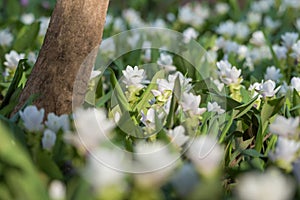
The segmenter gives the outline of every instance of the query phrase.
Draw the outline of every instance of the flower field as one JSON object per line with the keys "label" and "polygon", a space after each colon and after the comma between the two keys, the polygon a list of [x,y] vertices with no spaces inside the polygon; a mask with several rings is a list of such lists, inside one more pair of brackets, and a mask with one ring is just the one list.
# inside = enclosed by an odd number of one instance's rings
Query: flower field
{"label": "flower field", "polygon": [[[18,109],[19,98],[35,65],[47,31],[56,1],[4,0],[0,6],[0,199],[109,199],[156,200],[189,199],[286,200],[300,199],[300,0],[188,1],[167,0],[162,2],[153,0],[110,1],[104,29],[103,37],[86,90],[84,102],[79,108],[73,104],[72,113],[56,114],[36,105],[38,94],[34,94]],[[81,70],[69,73],[76,78],[73,90],[76,94],[82,83]],[[85,70],[85,62],[80,65]]]}

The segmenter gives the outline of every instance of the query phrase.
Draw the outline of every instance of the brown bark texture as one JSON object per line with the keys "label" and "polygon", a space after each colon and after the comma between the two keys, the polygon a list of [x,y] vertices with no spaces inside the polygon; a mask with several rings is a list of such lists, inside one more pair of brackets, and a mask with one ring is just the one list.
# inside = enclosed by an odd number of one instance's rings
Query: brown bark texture
{"label": "brown bark texture", "polygon": [[[109,0],[57,0],[44,41],[37,60],[27,82],[25,87],[20,96],[19,102],[14,111],[15,114],[24,104],[31,95],[36,94],[40,96],[34,101],[34,105],[40,108],[44,108],[46,113],[53,112],[58,115],[72,112],[72,106],[78,106],[82,104],[84,100],[85,93],[99,46],[101,41]],[[75,79],[77,83],[74,89]]]}

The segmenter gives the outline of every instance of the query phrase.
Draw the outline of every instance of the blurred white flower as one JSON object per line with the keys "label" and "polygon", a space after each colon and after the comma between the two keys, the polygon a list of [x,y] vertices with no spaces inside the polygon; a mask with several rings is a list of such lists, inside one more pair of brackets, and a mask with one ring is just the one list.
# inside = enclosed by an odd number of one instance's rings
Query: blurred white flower
{"label": "blurred white flower", "polygon": [[226,60],[222,60],[219,62],[217,62],[218,71],[217,72],[221,81],[227,85],[233,84],[237,84],[237,83],[241,82],[241,76],[240,78],[241,72],[240,68],[239,71],[235,66],[231,67],[233,66]]}
{"label": "blurred white flower", "polygon": [[135,180],[140,187],[147,188],[155,188],[159,187],[164,184],[167,179],[176,166],[176,161],[180,156],[176,153],[169,150],[166,145],[159,142],[148,143],[146,142],[138,142],[135,148],[135,159],[134,166],[137,166],[138,172],[144,172],[140,173],[134,175]]}
{"label": "blurred white flower", "polygon": [[216,80],[213,80],[213,82],[217,87],[220,92],[222,91],[224,87],[224,83],[221,83],[218,79],[214,79]]}
{"label": "blurred white flower", "polygon": [[223,49],[226,54],[234,53],[238,53],[239,47],[240,46],[237,42],[229,40],[225,41]]}
{"label": "blurred white flower", "polygon": [[292,51],[291,56],[299,61],[300,61],[300,40],[297,41],[297,42],[292,45]]}
{"label": "blurred white flower", "polygon": [[97,191],[104,192],[106,188],[112,187],[116,187],[119,189],[124,189],[125,185],[124,177],[125,179],[125,173],[119,172],[117,168],[119,165],[121,169],[125,168],[127,157],[122,151],[106,149],[102,148],[98,148],[90,152],[90,155],[87,160],[87,164],[84,170],[83,174],[86,179],[93,187]]}
{"label": "blurred white flower", "polygon": [[166,17],[168,21],[173,22],[176,20],[176,15],[175,17],[174,13],[170,13],[172,12],[168,13],[167,13]]}
{"label": "blurred white flower", "polygon": [[116,46],[114,40],[112,38],[108,38],[108,39],[103,40],[100,45],[100,52],[102,55],[103,53],[105,57],[106,56],[110,57],[110,58],[114,56],[116,50]]}
{"label": "blurred white flower", "polygon": [[220,105],[219,106],[217,102],[208,102],[207,109],[208,112],[215,112],[219,114],[219,115],[224,113],[225,111],[226,110],[222,109]]}
{"label": "blurred white flower", "polygon": [[287,47],[289,49],[293,46],[294,42],[295,44],[298,38],[299,34],[294,32],[286,32],[285,34],[281,36],[283,46]]}
{"label": "blurred white flower", "polygon": [[190,27],[188,28],[187,29],[183,31],[183,42],[185,43],[189,43],[191,39],[195,39],[197,38],[199,34],[194,28]]}
{"label": "blurred white flower", "polygon": [[51,182],[49,188],[49,195],[51,199],[52,200],[61,200],[65,199],[66,195],[66,187],[63,182],[56,180],[55,180]]}
{"label": "blurred white flower", "polygon": [[166,53],[165,53],[161,52],[163,53],[160,53],[160,56],[157,62],[157,64],[167,72],[169,72],[176,71],[176,67],[173,64],[173,59],[171,55]]}
{"label": "blurred white flower", "polygon": [[3,29],[5,30],[1,30],[0,33],[0,45],[3,46],[10,46],[13,40],[13,36],[8,29]]}
{"label": "blurred white flower", "polygon": [[134,33],[134,34],[127,38],[127,41],[130,46],[134,49],[138,47],[139,46],[137,46],[141,36],[137,33]]}
{"label": "blurred white flower", "polygon": [[141,89],[145,87],[144,83],[146,82],[146,74],[144,70],[143,69],[139,69],[136,65],[134,68],[128,65],[126,68],[126,70],[122,70],[122,71],[124,77],[123,82],[126,86],[127,88],[130,87],[137,89]]}
{"label": "blurred white flower", "polygon": [[32,13],[24,13],[26,14],[22,14],[21,19],[20,19],[22,23],[28,25],[32,24],[35,20],[34,14]]}
{"label": "blurred white flower", "polygon": [[215,5],[215,9],[218,15],[219,13],[220,15],[224,14],[228,12],[230,8],[228,4],[227,3],[219,2]]}
{"label": "blurred white flower", "polygon": [[293,77],[291,80],[291,89],[294,90],[294,89],[298,92],[300,92],[300,77]]}
{"label": "blurred white flower", "polygon": [[203,175],[208,175],[208,176],[213,174],[220,168],[220,164],[223,157],[224,152],[222,147],[219,145],[217,140],[211,136],[207,135],[203,135],[193,140],[195,141],[191,141],[191,145],[189,149],[188,150],[187,155]]}
{"label": "blurred white flower", "polygon": [[31,64],[35,64],[36,60],[37,60],[37,56],[36,53],[32,52],[29,52],[27,58],[29,63]]}
{"label": "blurred white flower", "polygon": [[205,19],[209,17],[209,9],[199,4],[193,4],[189,3],[179,8],[178,13],[178,20],[183,23],[191,25],[195,27],[198,27],[202,25],[205,21]]}
{"label": "blurred white flower", "polygon": [[118,32],[126,30],[126,25],[124,24],[126,24],[122,18],[118,17],[117,16],[114,20],[113,25],[113,30]]}
{"label": "blurred white flower", "polygon": [[273,49],[278,59],[286,59],[288,50],[287,48],[283,46],[273,45]]}
{"label": "blurred white flower", "polygon": [[297,158],[296,153],[299,152],[300,148],[300,143],[294,140],[289,139],[279,136],[277,141],[275,151],[270,153],[269,152],[269,156],[272,161],[281,163],[281,165],[288,166]]}
{"label": "blurred white flower", "polygon": [[249,28],[245,23],[239,22],[235,24],[235,30],[237,30],[235,34],[237,38],[242,39],[243,39],[247,38],[250,32]]}
{"label": "blurred white flower", "polygon": [[232,21],[228,20],[229,21],[223,22],[216,28],[216,31],[218,34],[230,37],[234,36],[236,32],[235,25],[236,24]]}
{"label": "blurred white flower", "polygon": [[252,38],[250,39],[250,43],[251,43],[257,46],[261,46],[265,45],[266,42],[265,39],[264,35],[262,31],[257,31],[252,34]]}
{"label": "blurred white flower", "polygon": [[270,132],[277,135],[286,137],[290,136],[294,136],[297,132],[297,130],[299,126],[300,121],[298,120],[300,119],[299,117],[293,118],[292,117],[287,119],[287,118],[284,117],[279,115],[279,116],[276,117],[275,121],[270,124],[269,128]]}
{"label": "blurred white flower", "polygon": [[256,82],[252,84],[251,84],[248,89],[248,90],[252,92],[252,98],[258,95],[260,96],[257,98],[261,98],[263,96],[259,95],[258,91],[260,91],[261,85],[261,83]]}
{"label": "blurred white flower", "polygon": [[40,19],[39,17],[40,25],[39,36],[44,36],[46,33],[50,22],[50,18],[46,17],[41,17]]}
{"label": "blurred white flower", "polygon": [[256,200],[260,199],[269,200],[283,200],[292,199],[294,192],[295,187],[293,182],[278,171],[279,170],[270,169],[263,173],[253,172],[249,172],[245,174],[238,178],[235,190],[238,199],[247,200]]}
{"label": "blurred white flower", "polygon": [[41,131],[44,127],[42,123],[43,122],[44,114],[44,109],[42,109],[38,110],[36,106],[27,106],[24,110],[19,112],[21,118],[26,129],[31,132],[36,132]]}
{"label": "blurred white flower", "polygon": [[93,70],[92,73],[91,71],[90,80],[95,78],[101,74],[101,71]]}
{"label": "blurred white flower", "polygon": [[18,54],[15,50],[11,50],[8,54],[5,54],[5,57],[6,61],[4,63],[5,66],[11,69],[16,69],[20,60],[25,58],[25,54],[21,53],[22,54]]}
{"label": "blurred white flower", "polygon": [[141,117],[142,115],[141,121],[145,126],[150,128],[151,130],[155,130],[156,125],[156,121],[155,119],[157,115],[158,120],[162,120],[163,116],[164,118],[164,113],[159,113],[155,110],[156,109],[150,108],[145,115],[144,111],[141,111]]}
{"label": "blurred white flower", "polygon": [[166,23],[162,18],[158,18],[153,22],[151,24],[152,27],[162,28],[166,28]]}
{"label": "blurred white flower", "polygon": [[114,18],[111,14],[107,14],[106,17],[105,24],[105,28],[109,26],[113,23]]}
{"label": "blurred white flower", "polygon": [[83,151],[94,149],[103,141],[107,140],[107,138],[115,125],[113,121],[107,118],[106,113],[103,109],[90,108],[85,110],[86,109],[79,108],[73,113],[75,126],[77,131],[76,135],[70,133],[65,135],[65,140],[72,143]]}
{"label": "blurred white flower", "polygon": [[46,129],[43,134],[42,143],[43,148],[50,151],[55,144],[56,140],[56,133],[49,129]]}
{"label": "blurred white flower", "polygon": [[264,75],[264,79],[267,80],[272,80],[278,82],[279,82],[282,77],[282,74],[280,73],[280,69],[278,69],[274,66],[271,66],[266,69],[266,74]]}
{"label": "blurred white flower", "polygon": [[169,75],[167,80],[165,79],[157,79],[158,91],[161,93],[165,91],[166,90],[173,91],[176,78],[178,77],[182,90],[187,92],[191,90],[192,89],[192,85],[189,83],[193,80],[190,78],[186,78],[182,73],[177,71],[175,74],[171,74]]}
{"label": "blurred white flower", "polygon": [[247,15],[247,20],[248,24],[253,25],[260,24],[262,18],[262,14],[261,13],[253,12],[249,12]]}
{"label": "blurred white flower", "polygon": [[279,20],[273,20],[270,16],[266,16],[264,19],[264,25],[269,29],[273,31],[274,30],[278,28],[281,24]]}
{"label": "blurred white flower", "polygon": [[181,125],[176,127],[172,130],[173,129],[168,130],[167,135],[171,138],[172,142],[173,143],[179,147],[183,146],[189,139],[190,138],[186,135],[185,134],[185,128]]}
{"label": "blurred white flower", "polygon": [[257,1],[256,3],[251,4],[251,10],[258,13],[263,13],[267,12],[274,3],[273,0],[259,0],[261,1]]}
{"label": "blurred white flower", "polygon": [[182,98],[180,102],[181,107],[182,105],[183,111],[190,113],[189,114],[195,115],[199,115],[203,114],[206,110],[206,108],[199,108],[199,106],[201,101],[201,97],[202,96],[198,95],[197,96],[192,93],[190,93],[184,92],[182,95]]}
{"label": "blurred white flower", "polygon": [[55,132],[56,133],[61,129],[66,132],[70,130],[70,124],[69,120],[68,115],[65,114],[60,116],[57,116],[53,113],[49,113],[47,117],[47,121],[45,123],[48,129],[49,129]]}
{"label": "blurred white flower", "polygon": [[275,89],[276,85],[276,83],[275,82],[271,80],[266,80],[268,81],[262,82],[262,85],[261,83],[259,91],[263,96],[264,97],[271,97],[275,96],[275,94],[279,91],[280,87],[280,86]]}
{"label": "blurred white flower", "polygon": [[140,13],[135,10],[130,8],[131,9],[127,9],[123,10],[122,15],[123,17],[127,22],[131,28],[138,28],[144,26],[144,23],[142,19],[141,18]]}
{"label": "blurred white flower", "polygon": [[300,31],[300,19],[299,17],[296,21],[295,25],[298,31]]}

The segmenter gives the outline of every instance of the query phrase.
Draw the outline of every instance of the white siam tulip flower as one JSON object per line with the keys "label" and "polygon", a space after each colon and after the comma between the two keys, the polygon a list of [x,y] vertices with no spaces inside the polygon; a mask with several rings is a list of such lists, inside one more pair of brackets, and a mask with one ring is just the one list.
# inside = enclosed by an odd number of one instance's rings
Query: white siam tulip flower
{"label": "white siam tulip flower", "polygon": [[162,186],[168,178],[176,166],[176,161],[179,156],[177,153],[171,153],[167,146],[159,142],[150,143],[144,142],[138,142],[135,148],[135,159],[134,166],[137,166],[138,171],[143,173],[139,173],[134,175],[135,180],[140,187],[147,188],[156,188]]}
{"label": "white siam tulip flower", "polygon": [[183,146],[189,139],[189,136],[185,135],[185,128],[181,125],[176,127],[172,130],[173,129],[167,131],[168,136],[170,137],[172,141],[170,141],[179,147]]}
{"label": "white siam tulip flower", "polygon": [[295,25],[298,31],[300,31],[300,19],[299,17],[296,21]]}
{"label": "white siam tulip flower", "polygon": [[271,123],[269,128],[270,132],[277,135],[286,137],[290,136],[294,136],[297,132],[300,122],[299,119],[300,119],[299,117],[293,118],[292,117],[287,119],[287,118],[284,117],[279,115],[279,116],[276,117],[275,121]]}
{"label": "white siam tulip flower", "polygon": [[109,58],[113,57],[116,51],[116,46],[114,40],[112,38],[108,38],[108,39],[103,40],[100,45],[100,53],[105,55],[106,56],[111,57]]}
{"label": "white siam tulip flower", "polygon": [[161,18],[156,19],[153,23],[152,21],[151,25],[152,27],[161,28],[166,28],[166,26],[167,26],[165,21]]}
{"label": "white siam tulip flower", "polygon": [[175,17],[174,13],[171,13],[171,12],[167,14],[166,17],[168,21],[173,22],[176,20],[176,15]]}
{"label": "white siam tulip flower", "polygon": [[189,40],[195,39],[197,38],[199,34],[194,28],[191,27],[187,28],[187,29],[183,31],[183,41],[184,43],[188,43],[191,41]]}
{"label": "white siam tulip flower", "polygon": [[10,46],[13,40],[13,35],[10,33],[8,29],[3,29],[5,30],[1,30],[0,33],[0,45],[3,46]]}
{"label": "white siam tulip flower", "polygon": [[142,115],[141,121],[144,125],[152,130],[155,130],[156,124],[156,119],[155,121],[156,115],[160,121],[161,119],[162,121],[163,116],[164,118],[164,113],[158,113],[155,109],[151,108],[147,111],[146,115],[142,110],[141,113],[141,117]]}
{"label": "white siam tulip flower", "polygon": [[269,1],[271,0],[263,0],[259,1],[255,3],[251,4],[251,10],[258,13],[264,13],[268,11],[273,4],[273,0]]}
{"label": "white siam tulip flower", "polygon": [[173,60],[172,56],[166,53],[161,53],[159,58],[157,62],[157,64],[167,72],[169,72],[176,71],[176,67],[173,64]]}
{"label": "white siam tulip flower", "polygon": [[291,140],[284,137],[278,137],[277,143],[276,146],[275,151],[270,153],[269,155],[272,161],[277,162],[279,162],[285,166],[291,165],[290,164],[294,161],[295,161],[297,157],[296,154],[300,149],[300,143],[294,140]]}
{"label": "white siam tulip flower", "polygon": [[113,22],[114,18],[111,14],[107,14],[106,17],[105,24],[105,28],[109,27]]}
{"label": "white siam tulip flower", "polygon": [[241,76],[241,72],[240,68],[239,71],[234,65],[234,67],[227,61],[221,60],[223,61],[217,62],[218,72],[217,72],[221,81],[227,85],[240,83],[242,79],[241,80],[240,74]]}
{"label": "white siam tulip flower", "polygon": [[271,97],[275,96],[275,94],[279,91],[280,87],[280,86],[276,88],[276,84],[275,82],[271,80],[266,80],[268,81],[262,82],[262,83],[260,87],[260,88],[259,92],[261,93],[263,97]]}
{"label": "white siam tulip flower", "polygon": [[282,74],[280,73],[280,69],[278,69],[274,66],[271,66],[266,69],[266,74],[264,75],[264,79],[267,80],[272,80],[278,82],[279,82],[282,77]]}
{"label": "white siam tulip flower", "polygon": [[66,132],[70,130],[70,124],[69,120],[68,115],[65,114],[60,116],[57,116],[53,113],[49,113],[47,117],[47,121],[45,123],[48,129],[49,129],[55,132],[56,133],[61,129]]}
{"label": "white siam tulip flower", "polygon": [[101,74],[101,71],[94,70],[91,72],[90,79],[91,80],[95,78]]}
{"label": "white siam tulip flower", "polygon": [[274,20],[270,17],[268,16],[264,18],[264,25],[269,29],[273,31],[274,30],[278,28],[281,24],[279,20]]}
{"label": "white siam tulip flower", "polygon": [[294,90],[294,89],[298,92],[300,92],[300,77],[293,77],[291,80],[291,89]]}
{"label": "white siam tulip flower", "polygon": [[262,31],[257,31],[252,34],[252,38],[250,39],[250,43],[251,43],[257,46],[261,46],[265,45],[266,42],[265,39],[264,35]]}
{"label": "white siam tulip flower", "polygon": [[299,61],[300,61],[300,40],[297,41],[297,42],[292,45],[292,51],[291,56]]}
{"label": "white siam tulip flower", "polygon": [[37,132],[42,131],[44,127],[42,123],[43,122],[44,114],[44,109],[42,109],[38,110],[36,106],[27,106],[24,110],[19,112],[21,118],[26,129],[31,132]]}
{"label": "white siam tulip flower", "polygon": [[237,43],[233,41],[227,40],[224,45],[223,49],[226,54],[234,53],[238,53],[238,52],[240,45]]}
{"label": "white siam tulip flower", "polygon": [[226,110],[222,109],[220,105],[219,106],[217,102],[208,102],[207,109],[208,112],[215,112],[219,114],[219,115],[224,113],[225,111]]}
{"label": "white siam tulip flower", "polygon": [[269,200],[283,200],[292,199],[294,192],[295,187],[293,182],[278,171],[279,170],[270,169],[263,173],[253,172],[249,172],[245,174],[238,178],[235,190],[236,196],[237,194],[238,199],[247,200],[256,200],[260,199]]}
{"label": "white siam tulip flower", "polygon": [[50,18],[46,17],[41,17],[40,19],[39,17],[40,25],[39,36],[45,36],[46,33],[50,22]]}
{"label": "white siam tulip flower", "polygon": [[182,96],[182,98],[180,103],[181,107],[182,105],[183,111],[190,113],[189,114],[195,115],[199,115],[203,114],[206,110],[206,108],[199,108],[199,106],[201,101],[201,97],[202,96],[198,95],[197,96],[191,93],[184,92]]}
{"label": "white siam tulip flower", "polygon": [[29,52],[27,58],[29,63],[31,64],[35,64],[36,60],[37,60],[37,56],[36,53],[32,52]]}
{"label": "white siam tulip flower", "polygon": [[247,38],[250,32],[249,28],[245,23],[239,22],[235,24],[235,30],[237,30],[235,34],[237,38],[242,39],[243,39]]}
{"label": "white siam tulip flower", "polygon": [[261,13],[253,12],[249,12],[247,16],[247,20],[248,24],[253,25],[260,24],[260,23],[262,19],[262,15]]}
{"label": "white siam tulip flower", "polygon": [[273,45],[273,49],[278,59],[286,59],[288,50],[287,48],[283,46]]}
{"label": "white siam tulip flower", "polygon": [[[191,90],[192,89],[192,85],[189,83],[193,80],[190,78],[186,78],[181,72],[177,72],[174,74],[172,74],[168,76],[168,80],[164,79],[157,79],[158,90],[161,93],[165,91],[165,90],[172,91],[173,91],[176,78],[178,77],[182,90],[187,92]],[[157,91],[153,91],[152,89],[153,92],[157,92]]]}
{"label": "white siam tulip flower", "polygon": [[27,13],[22,15],[20,20],[21,20],[22,23],[28,25],[32,24],[35,20],[34,14],[32,13]]}
{"label": "white siam tulip flower", "polygon": [[51,182],[49,188],[49,195],[51,199],[52,200],[61,200],[65,199],[66,195],[66,187],[63,182],[56,180],[55,180]]}
{"label": "white siam tulip flower", "polygon": [[144,23],[142,19],[141,18],[140,13],[135,10],[130,8],[131,9],[127,9],[122,12],[122,15],[123,17],[128,23],[131,28],[138,28],[144,26]]}
{"label": "white siam tulip flower", "polygon": [[209,16],[209,9],[208,9],[204,7],[199,4],[194,5],[189,3],[179,8],[178,13],[178,20],[183,23],[191,25],[195,27],[198,27],[202,25]]}
{"label": "white siam tulip flower", "polygon": [[87,164],[84,170],[83,174],[86,179],[92,186],[95,190],[103,192],[110,187],[116,187],[123,190],[125,185],[124,179],[125,177],[125,173],[120,172],[115,169],[119,166],[122,167],[126,167],[123,165],[127,165],[126,160],[128,160],[127,156],[121,151],[105,149],[103,148],[98,148],[90,152],[90,155],[87,160]]}
{"label": "white siam tulip flower", "polygon": [[118,17],[114,19],[113,26],[113,30],[118,32],[126,30],[126,26],[124,20],[122,18]]}
{"label": "white siam tulip flower", "polygon": [[238,54],[240,59],[243,59],[247,57],[249,51],[247,46],[245,45],[240,45],[238,50]]}
{"label": "white siam tulip flower", "polygon": [[[253,96],[252,94],[252,98],[258,95],[259,95],[258,91],[260,91],[261,85],[261,83],[256,82],[252,84],[251,84],[248,89],[248,90],[252,92]],[[259,98],[263,97],[260,95]]]}
{"label": "white siam tulip flower", "polygon": [[214,79],[216,80],[213,80],[213,82],[216,86],[220,92],[222,91],[224,87],[224,83],[221,83],[218,79]]}
{"label": "white siam tulip flower", "polygon": [[123,82],[126,86],[127,88],[132,87],[136,89],[141,89],[145,87],[144,83],[146,82],[146,74],[144,70],[143,69],[139,69],[136,65],[134,68],[128,65],[126,68],[127,69],[122,71],[122,72],[124,76]]}
{"label": "white siam tulip flower", "polygon": [[211,136],[207,135],[204,135],[197,138],[193,141],[191,141],[191,145],[187,153],[187,155],[195,165],[198,170],[205,175],[209,175],[208,176],[213,174],[220,168],[220,164],[224,154],[224,152],[223,148],[219,145],[217,140]]}
{"label": "white siam tulip flower", "polygon": [[107,118],[106,113],[103,109],[90,108],[85,110],[79,107],[74,113],[74,120],[77,133],[76,135],[71,134],[67,134],[65,137],[66,140],[72,143],[83,151],[87,150],[94,149],[103,141],[107,140],[111,132],[115,126],[115,123],[111,120]]}
{"label": "white siam tulip flower", "polygon": [[294,42],[295,44],[298,38],[299,34],[294,32],[289,32],[285,33],[285,34],[281,36],[283,46],[287,47],[289,49],[293,46]]}
{"label": "white siam tulip flower", "polygon": [[134,33],[133,35],[127,38],[127,41],[130,46],[134,49],[138,47],[139,46],[137,46],[141,36],[137,33]]}
{"label": "white siam tulip flower", "polygon": [[11,69],[16,69],[20,60],[25,58],[25,54],[21,53],[22,54],[18,54],[15,50],[11,50],[8,54],[5,54],[5,57],[6,61],[4,63],[5,66]]}
{"label": "white siam tulip flower", "polygon": [[46,129],[43,134],[42,143],[43,148],[50,151],[55,144],[56,140],[56,133],[49,129]]}

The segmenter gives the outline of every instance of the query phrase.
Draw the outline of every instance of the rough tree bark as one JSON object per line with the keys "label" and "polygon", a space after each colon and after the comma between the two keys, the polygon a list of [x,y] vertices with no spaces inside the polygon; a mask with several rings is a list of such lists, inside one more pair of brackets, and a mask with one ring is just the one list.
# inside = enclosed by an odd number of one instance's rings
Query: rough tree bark
{"label": "rough tree bark", "polygon": [[[98,49],[102,36],[109,0],[57,0],[44,41],[37,60],[25,87],[20,96],[19,102],[14,111],[14,113],[18,111],[30,96],[37,93],[40,97],[34,101],[34,105],[40,108],[44,108],[46,113],[53,112],[59,115],[65,113],[71,113],[72,109],[72,103],[77,106],[83,103],[84,97],[88,82],[93,66]],[[74,90],[74,80],[80,78],[79,84]]]}

